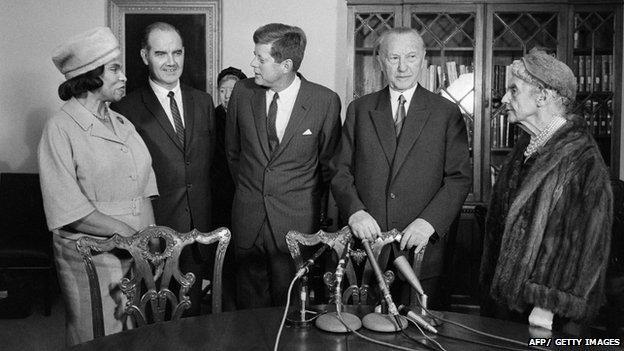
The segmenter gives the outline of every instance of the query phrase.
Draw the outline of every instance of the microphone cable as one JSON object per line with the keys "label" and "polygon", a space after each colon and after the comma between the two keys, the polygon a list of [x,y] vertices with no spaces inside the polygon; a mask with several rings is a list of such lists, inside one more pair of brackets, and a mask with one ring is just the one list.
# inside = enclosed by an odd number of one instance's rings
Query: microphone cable
{"label": "microphone cable", "polygon": [[[523,348],[522,350],[531,349],[535,349],[544,351],[548,351],[548,349],[537,346],[527,346],[526,343],[516,340],[477,330],[469,327],[461,323],[450,320],[433,314],[427,308],[423,307],[419,296],[417,296],[418,303],[422,309],[431,317],[456,326],[477,334],[483,336],[488,337],[513,344],[519,346]],[[500,345],[492,344],[484,342],[477,342],[470,340],[458,337],[452,337],[438,332],[438,336],[439,335],[457,340],[473,343],[481,344],[497,348],[504,348],[514,350],[519,350]]]}
{"label": "microphone cable", "polygon": [[[440,344],[435,340],[426,334],[422,328],[411,317],[407,316],[404,317],[415,326],[425,338],[426,339],[432,343],[438,346],[440,350],[445,351],[447,350]],[[402,334],[409,339],[416,342],[423,344],[421,341],[415,338],[410,335],[404,330],[402,330]]]}
{"label": "microphone cable", "polygon": [[[352,332],[357,336],[367,341],[383,346],[395,349],[410,351],[416,351],[416,349],[412,349],[405,347],[397,345],[374,339],[349,328],[345,321],[343,319],[341,313],[337,311],[337,317],[340,322],[344,325],[348,332]],[[421,343],[423,345],[430,348],[430,346],[425,344]],[[434,351],[438,351],[435,348]]]}
{"label": "microphone cable", "polygon": [[289,286],[287,294],[287,299],[286,304],[282,318],[280,324],[276,338],[274,346],[274,351],[277,351],[278,349],[279,342],[283,329],[288,312],[289,307],[291,300],[291,295],[292,289],[294,285],[298,278],[298,276],[295,276],[292,280]]}

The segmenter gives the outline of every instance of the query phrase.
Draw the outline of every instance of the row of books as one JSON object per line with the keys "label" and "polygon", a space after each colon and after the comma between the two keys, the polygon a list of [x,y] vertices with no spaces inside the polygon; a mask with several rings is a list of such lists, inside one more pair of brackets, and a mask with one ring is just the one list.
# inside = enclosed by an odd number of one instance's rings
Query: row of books
{"label": "row of books", "polygon": [[500,113],[491,119],[491,145],[493,149],[499,149],[512,148],[517,140],[518,136],[517,130],[517,126],[508,122],[507,114],[503,112],[504,113]]}
{"label": "row of books", "polygon": [[586,100],[578,111],[584,117],[587,122],[591,132],[595,136],[607,136],[611,135],[613,119],[612,100],[609,100],[605,102],[601,102],[594,100]]}
{"label": "row of books", "polygon": [[508,80],[511,75],[510,69],[510,65],[494,65],[493,76],[493,83],[492,88],[496,95],[501,98],[504,96],[506,90],[508,85]]}
{"label": "row of books", "polygon": [[613,55],[579,55],[574,57],[573,69],[574,73],[577,78],[578,90],[580,92],[609,92],[614,90],[614,76]]}
{"label": "row of books", "polygon": [[472,65],[457,64],[455,61],[448,61],[441,65],[429,64],[426,59],[420,75],[419,81],[420,85],[433,92],[439,92],[441,88],[446,88],[456,80],[457,80],[460,75],[475,71]]}

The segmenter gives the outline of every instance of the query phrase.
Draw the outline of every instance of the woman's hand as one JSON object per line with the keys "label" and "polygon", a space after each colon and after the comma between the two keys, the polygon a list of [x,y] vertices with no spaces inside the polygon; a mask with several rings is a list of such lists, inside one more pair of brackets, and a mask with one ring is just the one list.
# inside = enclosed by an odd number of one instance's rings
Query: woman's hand
{"label": "woman's hand", "polygon": [[72,228],[79,232],[92,235],[104,237],[110,237],[115,233],[125,236],[130,236],[137,232],[134,229],[125,223],[102,213],[95,209],[93,212],[69,225]]}
{"label": "woman's hand", "polygon": [[530,325],[552,330],[552,325],[554,313],[550,311],[536,306],[532,310],[528,320]]}

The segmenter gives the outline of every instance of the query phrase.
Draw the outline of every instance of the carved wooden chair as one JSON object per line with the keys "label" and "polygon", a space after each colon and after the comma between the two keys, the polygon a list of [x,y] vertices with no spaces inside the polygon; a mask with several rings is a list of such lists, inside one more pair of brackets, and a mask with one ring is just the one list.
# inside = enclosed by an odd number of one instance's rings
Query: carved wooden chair
{"label": "carved wooden chair", "polygon": [[[342,298],[342,304],[365,305],[376,304],[380,297],[375,289],[377,282],[373,269],[363,250],[352,246],[349,253],[350,258],[347,262],[345,270],[346,287],[343,291]],[[350,227],[346,226],[339,231],[331,233],[322,231],[312,234],[306,234],[290,230],[286,237],[289,250],[298,269],[305,263],[305,259],[301,257],[301,246],[312,246],[324,243],[332,246],[337,256],[341,256],[352,233]],[[394,229],[383,233],[375,242],[371,243],[371,250],[377,260],[384,246],[391,243],[400,232]],[[326,272],[324,276],[325,283],[330,290],[335,282],[334,272]],[[420,271],[420,267],[424,253],[424,249],[414,258],[414,266],[417,276]],[[384,275],[387,284],[391,284],[395,277],[391,270],[385,270]]]}
{"label": "carved wooden chair", "polygon": [[[187,294],[196,279],[193,273],[183,274],[179,268],[178,261],[180,253],[184,247],[195,242],[206,244],[218,243],[215,257],[212,287],[212,313],[220,313],[222,309],[222,270],[225,253],[231,237],[230,231],[225,228],[220,228],[209,233],[203,233],[196,230],[186,233],[179,233],[170,228],[162,226],[150,226],[129,237],[117,235],[105,240],[100,240],[89,237],[83,237],[78,240],[76,247],[82,255],[89,279],[91,299],[94,339],[104,335],[104,327],[101,297],[98,274],[92,259],[92,252],[108,252],[114,249],[121,249],[130,253],[134,261],[130,277],[121,279],[121,290],[127,298],[124,314],[132,318],[136,326],[140,327],[150,322],[161,322],[167,317],[167,307],[169,305],[171,320],[179,319],[184,311],[190,307],[192,303],[200,303],[200,301],[191,301]],[[179,284],[180,290],[177,295],[169,289],[173,278]],[[155,248],[154,243],[158,243]]]}

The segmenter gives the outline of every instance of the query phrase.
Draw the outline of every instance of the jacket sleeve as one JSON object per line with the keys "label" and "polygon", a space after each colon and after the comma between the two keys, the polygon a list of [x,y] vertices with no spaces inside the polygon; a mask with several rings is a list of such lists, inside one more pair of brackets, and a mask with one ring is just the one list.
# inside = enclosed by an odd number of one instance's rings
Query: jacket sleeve
{"label": "jacket sleeve", "polygon": [[340,115],[341,105],[340,100],[337,94],[332,93],[325,116],[324,121],[320,135],[319,150],[319,160],[323,182],[323,188],[328,189],[332,177],[332,173],[330,163],[332,158],[335,154],[336,148],[340,140],[341,132],[341,122]]}
{"label": "jacket sleeve", "polygon": [[444,164],[444,171],[442,183],[439,190],[419,216],[431,224],[439,235],[445,235],[453,221],[461,209],[471,186],[472,179],[466,128],[464,120],[457,106],[453,106],[452,117],[449,119],[445,137],[446,141]]}
{"label": "jacket sleeve", "polygon": [[225,131],[225,152],[227,159],[230,172],[234,183],[236,183],[238,178],[238,167],[241,147],[240,144],[240,135],[238,123],[238,105],[240,101],[241,84],[239,80],[234,87],[228,104]]}
{"label": "jacket sleeve", "polygon": [[[592,163],[584,162],[572,169],[566,169],[566,173],[572,172],[575,174],[563,189],[559,200],[549,217],[537,254],[537,258],[529,279],[524,288],[524,296],[527,303],[552,311],[556,314],[577,320],[593,316],[602,303],[602,286],[609,255],[612,217],[612,193],[608,174],[597,154]],[[574,157],[581,158],[581,154]]]}
{"label": "jacket sleeve", "polygon": [[70,138],[62,126],[53,119],[46,124],[39,144],[38,155],[40,179],[44,207],[49,230],[55,230],[74,222],[86,216],[96,209],[82,192],[78,183]]}
{"label": "jacket sleeve", "polygon": [[353,173],[354,163],[354,156],[357,146],[355,143],[355,132],[356,116],[355,107],[352,102],[348,108],[345,122],[342,128],[342,134],[336,153],[331,162],[331,168],[334,175],[331,181],[331,190],[340,212],[346,221],[351,215],[359,210],[367,209],[360,199],[356,187]]}

